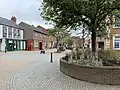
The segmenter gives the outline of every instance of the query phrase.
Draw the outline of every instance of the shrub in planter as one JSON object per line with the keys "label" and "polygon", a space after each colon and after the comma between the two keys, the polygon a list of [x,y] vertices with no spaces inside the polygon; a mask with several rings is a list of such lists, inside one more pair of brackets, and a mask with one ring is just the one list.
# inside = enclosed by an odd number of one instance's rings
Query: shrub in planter
{"label": "shrub in planter", "polygon": [[76,54],[74,50],[72,50],[71,55],[72,55],[72,59],[76,59]]}
{"label": "shrub in planter", "polygon": [[61,51],[65,51],[65,50],[64,46],[60,46],[59,49]]}
{"label": "shrub in planter", "polygon": [[72,59],[76,59],[76,57],[74,56],[72,56]]}
{"label": "shrub in planter", "polygon": [[66,61],[69,61],[69,54],[66,54],[62,59]]}
{"label": "shrub in planter", "polygon": [[79,48],[76,48],[76,59],[80,59],[81,52]]}
{"label": "shrub in planter", "polygon": [[120,52],[112,50],[106,50],[104,51],[99,51],[98,53],[98,57],[103,60],[103,65],[106,66],[119,66],[120,64]]}
{"label": "shrub in planter", "polygon": [[66,62],[67,61],[69,61],[69,56],[67,54],[65,57]]}

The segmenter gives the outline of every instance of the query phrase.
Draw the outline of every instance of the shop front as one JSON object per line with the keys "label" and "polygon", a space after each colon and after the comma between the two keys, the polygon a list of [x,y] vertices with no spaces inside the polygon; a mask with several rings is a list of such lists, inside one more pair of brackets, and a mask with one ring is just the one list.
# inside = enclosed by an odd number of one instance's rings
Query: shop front
{"label": "shop front", "polygon": [[6,39],[5,44],[6,42],[6,50],[9,51],[13,51],[26,50],[26,40],[12,39]]}

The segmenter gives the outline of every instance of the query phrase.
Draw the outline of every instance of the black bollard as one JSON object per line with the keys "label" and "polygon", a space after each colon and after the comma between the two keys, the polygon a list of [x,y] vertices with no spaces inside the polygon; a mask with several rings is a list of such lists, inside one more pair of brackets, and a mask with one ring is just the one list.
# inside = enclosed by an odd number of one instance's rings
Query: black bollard
{"label": "black bollard", "polygon": [[51,59],[50,61],[52,64],[53,60],[53,53],[51,51]]}

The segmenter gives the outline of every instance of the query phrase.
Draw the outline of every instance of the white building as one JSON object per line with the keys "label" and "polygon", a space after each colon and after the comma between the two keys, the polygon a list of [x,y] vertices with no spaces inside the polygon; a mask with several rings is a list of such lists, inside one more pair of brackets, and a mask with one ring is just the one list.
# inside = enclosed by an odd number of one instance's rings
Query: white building
{"label": "white building", "polygon": [[15,16],[10,19],[12,20],[10,20],[0,17],[0,51],[5,51],[5,49],[8,51],[21,50],[25,50],[26,48],[26,42],[23,38],[24,32],[23,28],[22,28],[18,25],[16,23],[16,17]]}

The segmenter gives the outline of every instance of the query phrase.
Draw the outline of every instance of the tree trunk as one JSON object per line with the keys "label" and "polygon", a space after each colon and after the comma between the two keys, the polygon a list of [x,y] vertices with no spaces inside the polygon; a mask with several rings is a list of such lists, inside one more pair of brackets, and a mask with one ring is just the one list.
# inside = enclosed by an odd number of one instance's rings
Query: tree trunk
{"label": "tree trunk", "polygon": [[92,33],[91,37],[92,41],[92,52],[96,52],[96,32],[95,28],[92,28]]}
{"label": "tree trunk", "polygon": [[56,39],[56,46],[57,52],[60,52],[59,47],[59,43],[60,41],[58,36]]}
{"label": "tree trunk", "polygon": [[85,31],[84,28],[82,32],[83,34],[82,38],[83,44],[83,49],[85,49],[85,45],[84,47],[85,41],[85,37],[84,39],[85,35]]}

